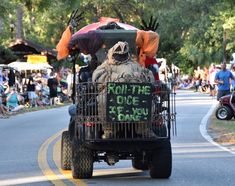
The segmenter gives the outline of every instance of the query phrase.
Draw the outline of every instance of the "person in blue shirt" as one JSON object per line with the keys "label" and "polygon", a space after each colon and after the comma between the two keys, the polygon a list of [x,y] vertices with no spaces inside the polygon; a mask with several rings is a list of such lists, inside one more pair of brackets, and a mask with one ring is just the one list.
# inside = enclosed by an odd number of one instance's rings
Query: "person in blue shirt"
{"label": "person in blue shirt", "polygon": [[218,100],[219,102],[219,99],[223,96],[230,94],[230,82],[231,80],[235,80],[235,78],[231,72],[231,71],[226,69],[226,63],[221,63],[221,69],[220,71],[216,73],[215,77],[215,81],[218,85],[217,101]]}
{"label": "person in blue shirt", "polygon": [[17,111],[23,108],[24,108],[24,106],[19,104],[19,103],[21,99],[21,97],[16,90],[16,89],[17,88],[13,87],[8,88],[10,89],[8,94],[7,95],[6,102],[7,100],[6,105],[8,107],[9,111]]}

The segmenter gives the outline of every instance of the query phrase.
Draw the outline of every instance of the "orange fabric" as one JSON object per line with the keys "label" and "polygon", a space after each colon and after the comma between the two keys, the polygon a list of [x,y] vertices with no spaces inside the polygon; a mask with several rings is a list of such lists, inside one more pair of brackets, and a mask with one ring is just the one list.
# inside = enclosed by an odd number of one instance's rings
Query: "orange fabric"
{"label": "orange fabric", "polygon": [[154,57],[158,49],[159,41],[159,36],[156,32],[148,31],[139,30],[137,31],[136,42],[137,46],[140,48],[139,59],[139,61],[140,65],[146,67],[145,63],[146,57]]}
{"label": "orange fabric", "polygon": [[68,56],[69,54],[69,50],[68,46],[71,38],[72,36],[71,29],[70,31],[70,26],[68,26],[65,31],[64,31],[60,40],[56,47],[56,49],[58,52],[57,56],[57,60],[60,60]]}

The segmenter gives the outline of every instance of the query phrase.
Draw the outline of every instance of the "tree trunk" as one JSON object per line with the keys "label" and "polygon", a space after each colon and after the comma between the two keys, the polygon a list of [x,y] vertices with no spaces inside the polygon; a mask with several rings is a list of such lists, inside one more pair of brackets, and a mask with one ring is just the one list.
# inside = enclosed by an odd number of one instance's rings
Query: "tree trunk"
{"label": "tree trunk", "polygon": [[0,18],[0,33],[3,32],[3,20],[4,19]]}
{"label": "tree trunk", "polygon": [[21,6],[19,5],[17,8],[17,26],[16,35],[16,39],[22,39],[23,37],[23,27],[22,23],[23,15],[23,10]]}

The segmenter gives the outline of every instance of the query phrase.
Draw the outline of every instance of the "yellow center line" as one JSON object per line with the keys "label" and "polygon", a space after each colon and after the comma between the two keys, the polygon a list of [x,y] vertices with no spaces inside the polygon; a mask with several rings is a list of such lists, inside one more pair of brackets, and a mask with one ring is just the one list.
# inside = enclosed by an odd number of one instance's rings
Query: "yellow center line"
{"label": "yellow center line", "polygon": [[38,162],[39,166],[43,173],[47,178],[50,181],[55,185],[62,186],[66,186],[66,185],[53,171],[48,164],[47,159],[47,151],[49,146],[57,137],[61,135],[62,131],[60,131],[46,140],[42,145],[39,150],[38,155]]}
{"label": "yellow center line", "polygon": [[60,167],[60,153],[57,152],[60,152],[61,148],[60,150],[61,144],[61,140],[58,140],[55,144],[53,148],[53,159],[57,167],[61,173],[62,174],[68,179],[68,180],[76,185],[83,186],[87,186],[87,184],[83,181],[79,179],[76,180],[72,178],[72,175],[71,170],[62,170]]}
{"label": "yellow center line", "polygon": [[[75,185],[83,186],[87,186],[87,185],[83,180],[79,179],[73,179],[72,176],[71,170],[62,170],[60,167],[60,163],[61,163],[60,159],[61,143],[61,138],[59,138],[64,130],[67,130],[65,129],[61,131],[52,136],[45,141],[40,148],[38,154],[38,164],[44,175],[50,181],[55,185],[62,186],[66,186],[66,184],[62,180],[66,179]],[[132,168],[121,168],[120,170],[118,169],[100,170],[94,171],[94,176],[98,176],[107,175],[107,171],[109,175],[113,175],[122,173],[128,173],[132,172],[134,173],[141,172],[143,171],[135,170]],[[57,168],[61,174],[56,174],[50,167],[47,161],[47,152],[50,144],[55,141],[56,140],[57,140],[53,146],[53,160]]]}

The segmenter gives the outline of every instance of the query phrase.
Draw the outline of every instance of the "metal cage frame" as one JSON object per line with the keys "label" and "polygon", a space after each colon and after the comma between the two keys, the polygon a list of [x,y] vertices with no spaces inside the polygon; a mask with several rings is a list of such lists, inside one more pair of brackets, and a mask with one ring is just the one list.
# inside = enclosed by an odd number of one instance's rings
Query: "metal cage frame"
{"label": "metal cage frame", "polygon": [[[175,93],[171,83],[165,83],[158,81],[147,85],[151,86],[151,94],[143,99],[139,95],[136,99],[140,100],[144,103],[146,98],[151,100],[149,112],[150,112],[150,118],[146,119],[139,119],[140,117],[135,122],[133,118],[128,121],[110,121],[109,116],[109,112],[107,112],[107,107],[108,97],[107,88],[110,83],[118,84],[114,82],[98,83],[91,82],[79,83],[77,87],[75,103],[77,107],[77,111],[75,119],[75,123],[76,133],[79,139],[82,141],[119,140],[138,140],[171,139],[171,134],[176,134],[176,116]],[[144,83],[121,83],[129,87],[137,84],[141,87]],[[124,97],[127,96],[134,96],[134,94],[130,94],[130,91],[125,93]],[[139,111],[144,110],[140,105]],[[147,106],[143,106],[145,109],[147,111]],[[125,109],[124,103],[123,106],[122,110]],[[134,107],[136,105],[130,105]]]}

